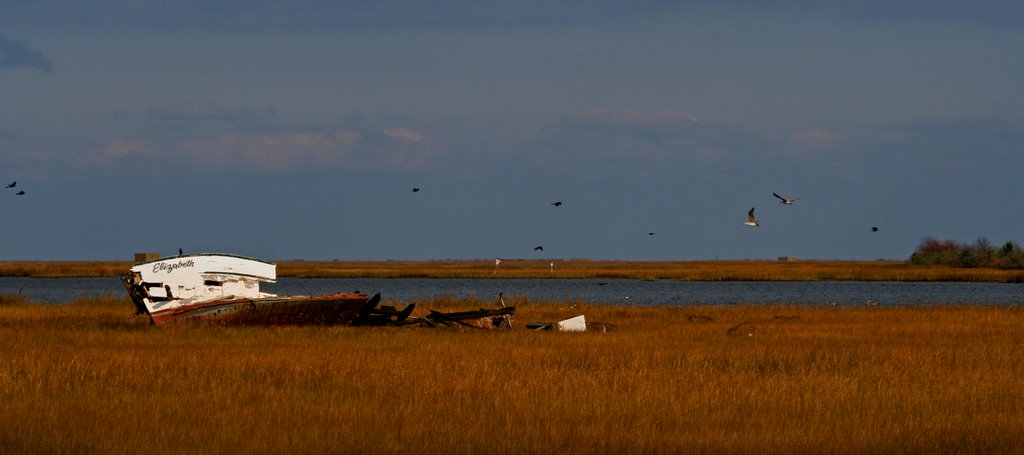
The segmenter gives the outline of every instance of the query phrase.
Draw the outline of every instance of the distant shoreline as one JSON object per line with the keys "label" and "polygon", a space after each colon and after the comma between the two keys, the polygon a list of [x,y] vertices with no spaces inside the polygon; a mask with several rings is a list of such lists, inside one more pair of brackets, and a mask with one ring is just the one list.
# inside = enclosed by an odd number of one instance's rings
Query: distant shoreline
{"label": "distant shoreline", "polygon": [[[569,279],[614,278],[649,280],[665,279],[695,281],[927,281],[1024,283],[1024,270],[1006,270],[987,268],[959,268],[940,266],[911,265],[904,261],[796,260],[792,261],[744,260],[707,261],[618,261],[573,259],[569,260],[506,260],[495,266],[495,262],[483,260],[405,261],[304,261],[300,260],[278,261],[278,276],[296,278],[375,278],[542,279],[546,278]],[[0,261],[0,277],[68,278],[73,277],[115,277],[124,275],[133,263],[129,261]]]}

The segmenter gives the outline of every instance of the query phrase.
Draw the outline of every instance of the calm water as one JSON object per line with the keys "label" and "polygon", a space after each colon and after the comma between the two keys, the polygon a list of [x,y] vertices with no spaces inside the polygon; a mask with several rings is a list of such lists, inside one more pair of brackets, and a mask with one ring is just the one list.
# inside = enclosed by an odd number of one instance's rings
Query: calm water
{"label": "calm water", "polygon": [[[316,295],[358,290],[370,294],[381,292],[383,298],[402,302],[446,295],[457,297],[473,296],[487,300],[494,298],[501,292],[507,296],[524,297],[533,300],[578,301],[648,306],[655,305],[683,306],[690,305],[775,304],[820,305],[830,300],[843,304],[862,304],[871,298],[881,305],[924,305],[953,303],[997,305],[1024,305],[1024,284],[972,283],[851,282],[847,281],[803,282],[690,282],[671,280],[647,281],[623,279],[564,280],[552,279],[306,279],[282,278],[277,283],[262,285],[261,290],[282,295]],[[125,290],[117,278],[0,278],[0,294],[21,294],[33,300],[50,303],[65,303],[79,296],[125,296]]]}

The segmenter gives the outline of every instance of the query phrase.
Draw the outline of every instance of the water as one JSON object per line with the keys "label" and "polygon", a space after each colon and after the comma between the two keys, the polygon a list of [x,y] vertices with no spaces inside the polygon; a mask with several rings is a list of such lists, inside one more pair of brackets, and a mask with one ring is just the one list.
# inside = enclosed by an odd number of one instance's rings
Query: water
{"label": "water", "polygon": [[125,288],[118,278],[35,278],[13,277],[0,277],[0,294],[9,295],[22,295],[31,300],[46,303],[65,303],[73,300],[77,297],[94,297],[110,295],[120,297],[127,296]]}
{"label": "water", "polygon": [[[277,283],[260,286],[263,291],[284,295],[318,295],[359,290],[368,294],[381,293],[383,298],[402,302],[448,295],[459,298],[473,296],[486,300],[495,299],[500,292],[507,296],[537,300],[659,306],[764,304],[823,305],[831,299],[841,305],[862,305],[870,298],[882,306],[950,304],[1024,305],[1024,284],[980,283],[859,282],[851,281],[785,282],[691,282],[672,280],[649,281],[625,279],[596,279],[574,280],[548,279],[422,279],[418,278],[386,279],[310,279],[282,278]],[[0,294],[20,294],[31,300],[56,304],[68,302],[79,296],[85,297],[108,296],[124,297],[126,293],[118,278],[32,278],[0,277]]]}

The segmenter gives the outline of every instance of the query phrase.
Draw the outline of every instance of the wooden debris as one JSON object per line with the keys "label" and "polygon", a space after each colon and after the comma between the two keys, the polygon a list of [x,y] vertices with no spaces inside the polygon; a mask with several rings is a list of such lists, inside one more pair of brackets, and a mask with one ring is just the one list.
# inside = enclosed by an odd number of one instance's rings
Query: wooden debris
{"label": "wooden debris", "polygon": [[528,330],[541,331],[559,331],[578,332],[591,331],[605,333],[617,330],[617,327],[611,324],[600,322],[586,322],[584,315],[580,315],[557,322],[534,322],[525,324]]}
{"label": "wooden debris", "polygon": [[709,316],[693,314],[688,314],[686,319],[690,322],[699,323],[708,323],[713,322],[713,318]]}
{"label": "wooden debris", "polygon": [[616,326],[612,324],[600,322],[586,322],[587,331],[603,333],[611,332],[617,330]]}
{"label": "wooden debris", "polygon": [[419,318],[416,322],[429,327],[442,326],[460,328],[493,329],[511,329],[510,317],[515,311],[515,307],[507,307],[495,310],[482,309],[474,311],[443,313],[432,310],[425,318]]}
{"label": "wooden debris", "polygon": [[377,307],[378,299],[369,302],[361,308],[351,325],[358,326],[403,326],[416,325],[426,327],[447,327],[493,329],[511,329],[511,316],[515,311],[515,307],[507,307],[496,310],[483,309],[470,311],[443,313],[432,309],[426,317],[410,317],[416,305],[411,303],[401,310],[393,306],[388,305]]}
{"label": "wooden debris", "polygon": [[727,329],[727,333],[729,336],[746,337],[752,337],[756,330],[755,326],[749,322],[743,322]]}

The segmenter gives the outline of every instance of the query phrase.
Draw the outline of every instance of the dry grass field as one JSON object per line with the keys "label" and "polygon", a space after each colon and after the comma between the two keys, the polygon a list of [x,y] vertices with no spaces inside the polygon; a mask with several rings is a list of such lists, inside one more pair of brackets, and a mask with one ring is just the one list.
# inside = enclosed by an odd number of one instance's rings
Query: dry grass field
{"label": "dry grass field", "polygon": [[[911,265],[903,261],[801,261],[789,262],[767,261],[605,261],[577,259],[573,260],[505,260],[497,269],[491,260],[415,261],[279,261],[277,269],[279,277],[320,278],[409,278],[558,278],[569,279],[592,278],[625,278],[649,280],[668,279],[703,281],[806,281],[821,280],[1001,282],[1024,283],[1024,270],[1006,270],[987,268],[962,268],[939,266]],[[72,277],[124,275],[131,266],[132,262],[58,261],[0,261],[0,276]]]}
{"label": "dry grass field", "polygon": [[[0,296],[0,445],[2,453],[879,453],[1024,453],[1024,309],[989,306],[857,307],[734,306],[655,308],[538,302],[506,297],[518,307],[513,331],[459,331],[417,328],[214,328],[152,327],[144,318],[133,318],[131,304],[121,299],[91,299],[55,306],[33,304]],[[523,322],[556,320],[578,314],[617,326],[611,333],[558,333],[525,331]],[[417,303],[421,311],[491,307],[489,301],[439,299]],[[728,329],[746,321],[753,330],[729,334]]]}

